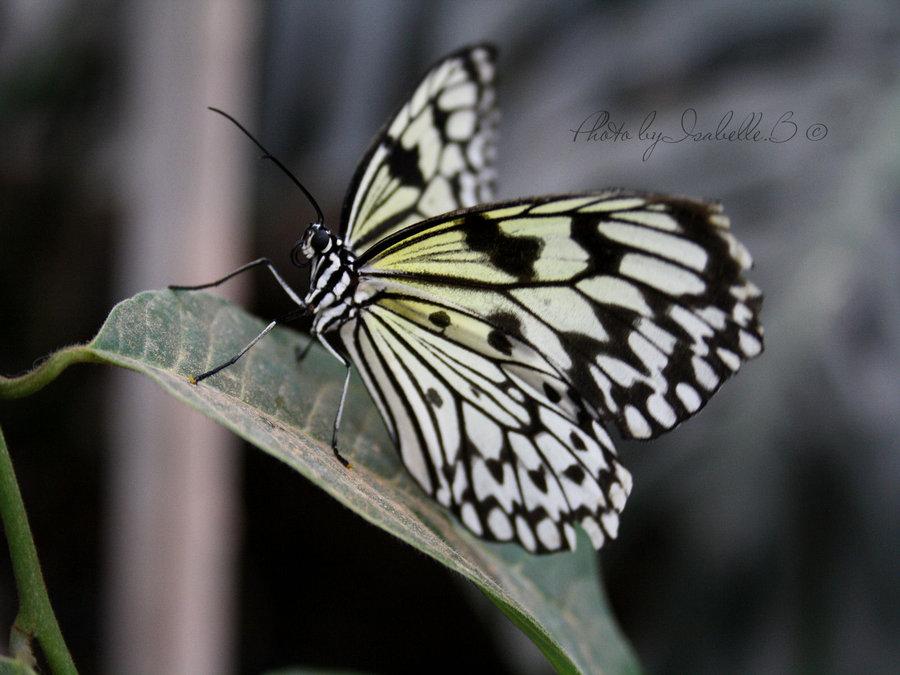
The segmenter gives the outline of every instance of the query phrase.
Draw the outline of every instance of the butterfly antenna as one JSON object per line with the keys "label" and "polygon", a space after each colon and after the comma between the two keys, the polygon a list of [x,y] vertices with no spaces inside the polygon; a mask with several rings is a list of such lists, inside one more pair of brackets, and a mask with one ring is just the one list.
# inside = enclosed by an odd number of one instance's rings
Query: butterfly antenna
{"label": "butterfly antenna", "polygon": [[324,216],[318,204],[310,193],[293,173],[278,159],[269,152],[246,128],[231,115],[217,108],[209,106],[208,109],[223,116],[234,124],[264,153],[263,158],[273,161],[294,183],[304,194],[316,211],[318,223],[324,223]]}

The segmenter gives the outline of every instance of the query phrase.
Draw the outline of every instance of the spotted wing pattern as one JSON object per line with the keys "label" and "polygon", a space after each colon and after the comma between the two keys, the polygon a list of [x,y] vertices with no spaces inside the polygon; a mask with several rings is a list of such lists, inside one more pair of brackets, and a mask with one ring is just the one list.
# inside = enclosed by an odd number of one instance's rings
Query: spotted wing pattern
{"label": "spotted wing pattern", "polygon": [[742,362],[762,351],[761,294],[743,275],[751,263],[749,254],[730,232],[728,221],[717,205],[649,194],[616,191],[593,195],[540,198],[463,210],[414,225],[381,240],[361,256],[358,300],[364,304],[358,321],[345,325],[340,335],[398,443],[403,461],[424,490],[456,512],[470,530],[489,539],[514,539],[530,550],[549,551],[572,547],[571,523],[581,523],[597,547],[616,534],[619,513],[630,489],[629,474],[616,463],[613,447],[600,422],[612,423],[627,438],[650,438],[696,413]]}
{"label": "spotted wing pattern", "polygon": [[630,438],[648,438],[670,428],[697,411],[744,360],[762,351],[762,330],[757,317],[762,302],[759,290],[742,276],[752,263],[747,251],[730,232],[729,223],[718,205],[639,193],[613,192],[579,197],[545,198],[475,208],[422,223],[383,241],[365,253],[360,260],[362,278],[374,287],[384,286],[435,299],[483,318],[499,333],[524,339],[570,379],[579,392]]}
{"label": "spotted wing pattern", "polygon": [[571,386],[532,346],[514,336],[498,337],[489,323],[441,304],[387,292],[365,310],[358,321],[345,324],[340,335],[398,445],[402,461],[420,486],[441,504],[451,509],[472,532],[491,541],[517,541],[530,552],[552,552],[575,546],[574,522],[583,525],[597,548],[618,530],[618,515],[631,488],[631,476],[618,463],[609,437]]}
{"label": "spotted wing pattern", "polygon": [[341,232],[348,244],[357,251],[406,226],[443,213],[489,201],[493,195],[494,128],[496,120],[493,83],[495,52],[491,46],[478,46],[458,51],[442,60],[430,69],[409,100],[378,135],[359,167],[348,191],[343,210]]}

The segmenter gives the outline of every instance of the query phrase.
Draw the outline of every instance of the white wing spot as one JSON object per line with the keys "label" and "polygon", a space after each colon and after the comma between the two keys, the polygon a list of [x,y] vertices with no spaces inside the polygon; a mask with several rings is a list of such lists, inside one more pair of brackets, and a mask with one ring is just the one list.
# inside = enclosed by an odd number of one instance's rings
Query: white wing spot
{"label": "white wing spot", "polygon": [[661,350],[640,333],[636,331],[632,331],[628,337],[628,344],[632,351],[637,355],[648,371],[652,373],[663,369],[667,365],[668,360]]}
{"label": "white wing spot", "polygon": [[485,458],[498,459],[503,445],[503,435],[499,425],[470,404],[463,403],[463,414],[466,433],[474,445]]}
{"label": "white wing spot", "polygon": [[[614,455],[616,454],[613,444],[606,430],[595,420],[592,423],[592,429],[595,435],[595,438],[609,451]],[[606,463],[604,457],[604,464]]]}
{"label": "white wing spot", "polygon": [[742,302],[737,302],[732,311],[732,316],[735,322],[742,326],[746,326],[750,319],[752,319],[753,315],[752,311]]}
{"label": "white wing spot", "polygon": [[547,483],[549,493],[545,494],[538,489],[524,467],[520,465],[517,472],[525,507],[531,511],[542,507],[552,519],[559,518],[561,509],[565,507],[565,499],[555,482]]}
{"label": "white wing spot", "polygon": [[700,406],[702,401],[696,390],[690,385],[684,382],[680,382],[676,387],[676,394],[687,410],[691,413],[695,412]]}
{"label": "white wing spot", "polygon": [[741,361],[739,357],[731,351],[724,348],[718,348],[717,353],[721,360],[733,371],[737,371],[740,367]]}
{"label": "white wing spot", "polygon": [[477,186],[477,179],[473,174],[466,172],[461,172],[458,177],[460,189],[460,201],[462,206],[474,206],[477,202],[475,191]]}
{"label": "white wing spot", "polygon": [[682,230],[675,219],[664,213],[641,211],[631,211],[633,212],[616,213],[615,217],[619,219],[662,230],[677,232]]}
{"label": "white wing spot", "polygon": [[410,110],[409,105],[405,105],[401,110],[391,124],[388,131],[388,135],[392,138],[396,139],[399,135],[407,126],[409,122]]}
{"label": "white wing spot", "polygon": [[707,263],[708,255],[706,251],[695,243],[685,239],[635,225],[613,222],[601,222],[597,226],[598,231],[608,239],[664,257],[699,271],[703,271]]}
{"label": "white wing spot", "polygon": [[457,465],[455,472],[452,488],[454,498],[457,503],[461,503],[463,500],[463,494],[468,486],[468,482],[466,472],[461,465]]}
{"label": "white wing spot", "polygon": [[[573,289],[553,287],[551,288],[530,288],[510,291],[511,295],[557,331],[571,331],[581,333],[599,342],[606,342],[610,338],[595,316],[589,301]],[[553,261],[553,266],[559,268],[558,261]]]}
{"label": "white wing spot", "polygon": [[723,330],[726,328],[727,316],[721,309],[713,306],[709,306],[696,311],[697,315],[717,330]]}
{"label": "white wing spot", "polygon": [[706,285],[700,277],[678,266],[642,254],[628,253],[623,256],[619,266],[620,273],[672,295],[699,294],[705,291]]}
{"label": "white wing spot", "polygon": [[630,472],[621,465],[617,463],[616,468],[616,475],[625,492],[626,496],[630,495],[633,485],[633,480]]}
{"label": "white wing spot", "polygon": [[516,532],[519,540],[522,544],[529,552],[535,552],[537,545],[534,534],[524,517],[521,515],[517,515],[515,519],[516,528]]}
{"label": "white wing spot", "polygon": [[421,112],[428,100],[428,82],[426,79],[415,92],[409,104],[409,108],[412,116],[415,117]]}
{"label": "white wing spot", "polygon": [[635,328],[666,354],[671,354],[677,342],[676,338],[672,334],[658,326],[656,323],[644,317],[639,317],[635,323]]}
{"label": "white wing spot", "polygon": [[644,200],[639,198],[622,198],[618,199],[605,199],[593,204],[580,209],[581,212],[589,213],[615,211],[623,210],[641,207],[645,204]]}
{"label": "white wing spot", "polygon": [[712,391],[719,384],[719,379],[715,372],[707,361],[695,355],[692,359],[692,363],[696,379],[707,390]]}
{"label": "white wing spot", "polygon": [[600,389],[604,397],[604,401],[608,409],[613,413],[618,412],[618,406],[612,396],[612,383],[600,369],[593,364],[589,364],[589,371],[595,382]]}
{"label": "white wing spot", "polygon": [[454,140],[464,140],[470,138],[474,131],[477,118],[475,112],[470,110],[461,110],[451,114],[447,122],[446,132],[448,137]]}
{"label": "white wing spot", "polygon": [[595,197],[581,197],[568,199],[556,200],[534,207],[528,212],[531,214],[550,214],[578,209],[580,206],[594,201]]}
{"label": "white wing spot", "polygon": [[586,517],[581,521],[581,525],[588,535],[594,548],[598,550],[604,545],[605,537],[601,529],[595,520],[591,517]]}
{"label": "white wing spot", "polygon": [[425,217],[440,215],[446,212],[447,204],[454,204],[455,200],[450,185],[446,179],[441,176],[435,176],[430,181],[418,204],[419,210]]}
{"label": "white wing spot", "polygon": [[706,354],[708,350],[704,338],[713,336],[714,332],[711,327],[701,320],[695,315],[679,305],[673,305],[669,310],[669,316],[677,323],[689,333],[694,340],[696,348],[695,351],[700,354]]}
{"label": "white wing spot", "polygon": [[503,541],[511,539],[513,535],[512,527],[508,516],[499,508],[493,508],[490,513],[487,520],[489,528],[493,534],[498,540]]}
{"label": "white wing spot", "polygon": [[631,387],[635,381],[643,380],[643,378],[640,373],[631,366],[625,362],[602,353],[597,359],[597,363],[609,376],[613,380],[618,384],[624,387]]}
{"label": "white wing spot", "polygon": [[611,538],[615,539],[617,535],[619,524],[619,515],[614,511],[609,511],[601,515],[601,520],[604,528]]}
{"label": "white wing spot", "polygon": [[708,220],[712,224],[723,229],[728,229],[730,226],[730,219],[723,214],[715,214],[709,216]]}
{"label": "white wing spot", "polygon": [[473,106],[476,102],[477,96],[477,88],[475,84],[471,82],[466,82],[445,90],[438,98],[438,105],[445,110],[454,110],[460,108]]}
{"label": "white wing spot", "polygon": [[631,405],[626,405],[624,411],[626,423],[631,434],[635,438],[648,438],[651,434],[651,429],[647,421],[637,408]]}
{"label": "white wing spot", "polygon": [[510,433],[509,438],[510,444],[513,452],[525,468],[529,470],[536,470],[541,466],[542,461],[535,447],[530,439],[518,433]]}
{"label": "white wing spot", "polygon": [[610,500],[616,510],[617,511],[621,512],[626,502],[627,496],[622,486],[618,483],[612,483],[608,492]]}
{"label": "white wing spot", "polygon": [[477,535],[481,536],[484,533],[476,511],[472,503],[466,502],[462,505],[461,512],[461,517],[464,524]]}
{"label": "white wing spot", "polygon": [[732,286],[729,290],[732,295],[737,299],[745,301],[750,298],[755,298],[760,296],[761,292],[757,286],[751,282],[747,281],[740,285]]}
{"label": "white wing spot", "polygon": [[667,428],[671,427],[676,423],[677,419],[675,412],[662,395],[658,393],[654,393],[647,398],[647,407],[651,415],[663,426]]}
{"label": "white wing spot", "polygon": [[761,350],[761,343],[757,338],[746,331],[741,330],[739,334],[739,342],[741,350],[749,357],[753,357],[759,354]]}
{"label": "white wing spot", "polygon": [[462,153],[458,144],[450,143],[444,148],[440,162],[440,170],[441,174],[447,177],[453,176],[466,166]]}
{"label": "white wing spot", "polygon": [[491,82],[493,79],[494,71],[494,67],[489,58],[489,53],[485,50],[477,50],[471,53],[478,70],[479,78],[484,82]]}
{"label": "white wing spot", "polygon": [[624,307],[644,316],[652,316],[653,313],[640,290],[629,282],[619,278],[610,276],[601,276],[584,279],[576,284],[577,288],[600,304]]}
{"label": "white wing spot", "polygon": [[483,168],[485,161],[485,154],[484,150],[488,138],[486,134],[482,133],[474,136],[468,145],[466,153],[469,161],[475,169],[479,169]]}
{"label": "white wing spot", "polygon": [[448,487],[443,483],[438,489],[435,496],[437,500],[442,506],[447,507],[451,506],[452,500],[452,496],[450,491]]}
{"label": "white wing spot", "polygon": [[558,527],[550,520],[545,518],[539,522],[536,529],[538,538],[545,547],[550,550],[555,550],[559,548],[561,543]]}

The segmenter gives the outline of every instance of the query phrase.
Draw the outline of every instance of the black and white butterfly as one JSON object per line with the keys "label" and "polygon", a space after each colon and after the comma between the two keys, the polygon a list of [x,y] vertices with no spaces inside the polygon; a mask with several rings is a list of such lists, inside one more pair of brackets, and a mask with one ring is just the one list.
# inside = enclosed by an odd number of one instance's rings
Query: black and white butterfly
{"label": "black and white butterfly", "polygon": [[[266,265],[299,308],[291,316],[313,315],[312,332],[347,369],[357,368],[415,482],[478,536],[495,541],[515,541],[531,552],[554,552],[575,547],[575,524],[584,528],[596,548],[617,535],[620,514],[632,487],[631,475],[619,463],[607,429],[612,425],[624,438],[653,438],[697,412],[743,361],[762,352],[761,293],[743,275],[752,261],[717,204],[617,189],[592,194],[536,197],[492,204],[494,169],[494,49],[478,45],[449,55],[430,69],[411,97],[376,138],[350,184],[338,230],[327,229],[317,204],[300,184],[319,215],[293,248],[294,263],[311,263],[310,291],[302,298],[289,288],[268,260],[257,260],[225,278],[256,265]],[[247,349],[228,362],[193,379],[198,381],[235,362]],[[342,395],[333,442],[337,456],[337,431],[344,400]],[[279,323],[274,320],[248,348]]]}

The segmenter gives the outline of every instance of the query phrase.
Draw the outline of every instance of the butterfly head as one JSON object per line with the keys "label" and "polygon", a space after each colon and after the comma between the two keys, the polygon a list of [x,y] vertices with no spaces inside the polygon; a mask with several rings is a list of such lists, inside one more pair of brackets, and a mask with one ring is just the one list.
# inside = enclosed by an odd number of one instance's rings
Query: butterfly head
{"label": "butterfly head", "polygon": [[302,267],[308,264],[314,259],[322,255],[332,248],[333,244],[331,232],[321,222],[314,222],[309,225],[302,236],[295,244],[291,252],[291,260],[297,267]]}

